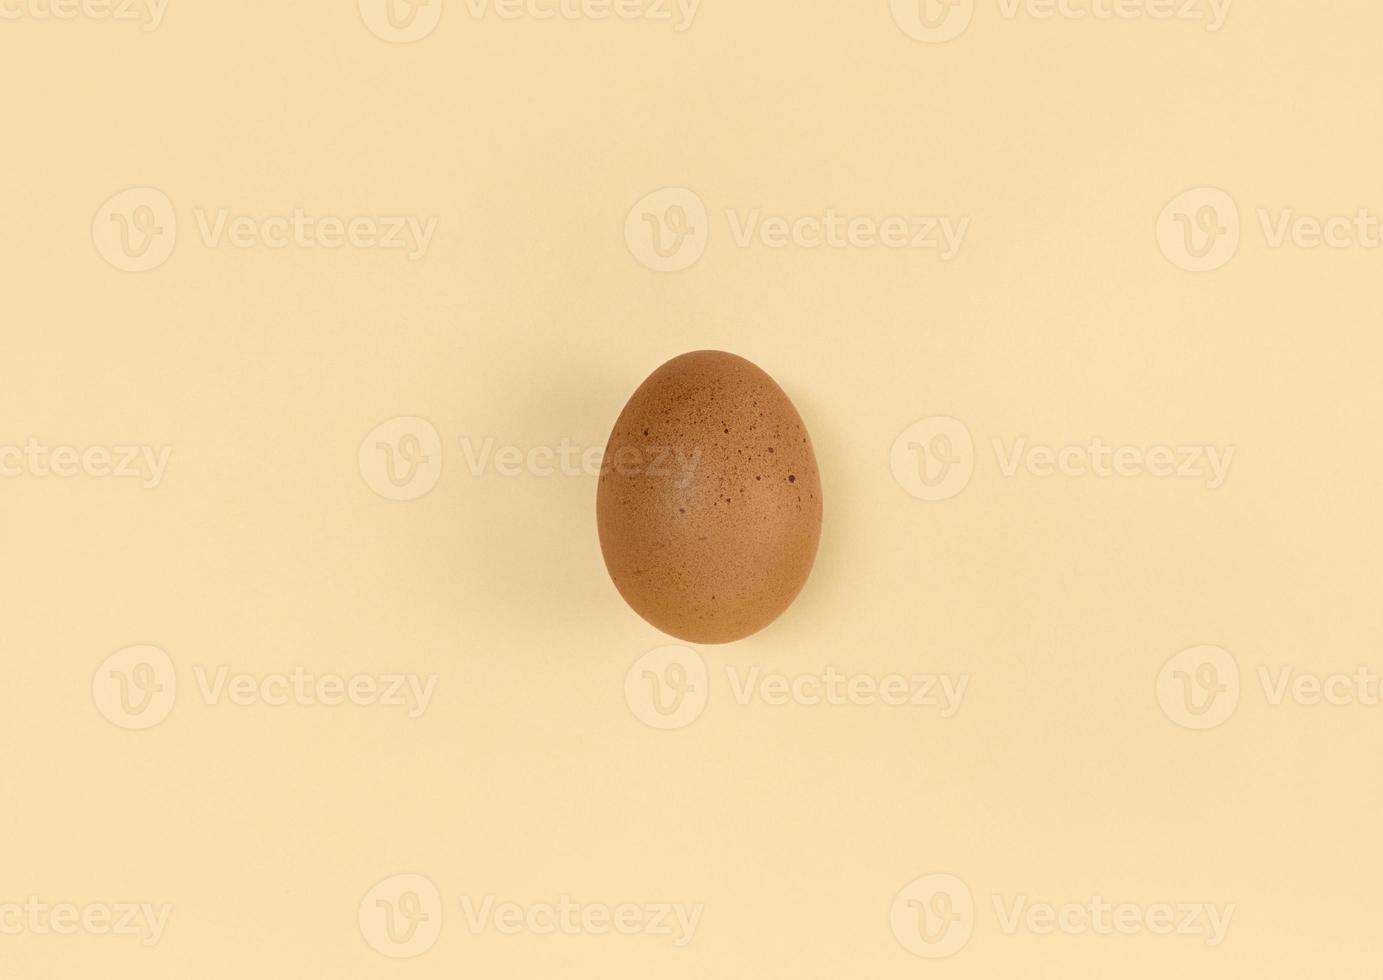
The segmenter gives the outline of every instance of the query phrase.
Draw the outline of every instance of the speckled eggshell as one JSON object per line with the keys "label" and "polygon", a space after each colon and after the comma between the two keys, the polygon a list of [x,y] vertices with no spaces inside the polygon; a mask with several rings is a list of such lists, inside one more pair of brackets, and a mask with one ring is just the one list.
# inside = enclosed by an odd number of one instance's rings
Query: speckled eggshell
{"label": "speckled eggshell", "polygon": [[735,641],[766,627],[792,603],[810,574],[820,538],[823,502],[818,467],[807,430],[787,395],[763,370],[739,356],[719,351],[697,351],[682,355],[661,366],[639,386],[618,418],[606,448],[597,495],[597,528],[606,566],[620,594],[638,614],[658,629],[682,640],[706,644]]}

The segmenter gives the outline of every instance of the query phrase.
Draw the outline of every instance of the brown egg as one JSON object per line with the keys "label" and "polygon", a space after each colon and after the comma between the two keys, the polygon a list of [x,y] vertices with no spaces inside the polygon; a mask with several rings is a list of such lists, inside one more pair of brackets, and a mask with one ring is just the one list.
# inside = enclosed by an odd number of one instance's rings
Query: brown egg
{"label": "brown egg", "polygon": [[735,641],[758,631],[778,617],[800,592],[812,568],[820,535],[823,503],[818,468],[806,428],[788,397],[766,373],[744,358],[720,351],[698,351],[679,356],[658,368],[635,392],[617,420],[606,449],[597,495],[597,528],[606,566],[621,595],[648,623],[679,639],[705,644]]}

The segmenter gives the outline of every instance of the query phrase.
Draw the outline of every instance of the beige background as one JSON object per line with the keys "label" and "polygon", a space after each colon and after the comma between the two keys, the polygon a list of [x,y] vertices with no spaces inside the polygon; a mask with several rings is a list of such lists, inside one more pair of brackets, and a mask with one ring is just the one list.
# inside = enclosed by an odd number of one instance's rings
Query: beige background
{"label": "beige background", "polygon": [[[479,16],[458,0],[417,43],[389,43],[353,3],[171,2],[156,30],[87,13],[59,21],[28,0],[0,23],[3,111],[0,446],[168,448],[162,479],[45,475],[26,463],[0,481],[5,610],[0,620],[0,903],[169,904],[161,937],[50,933],[27,917],[0,919],[0,976],[45,977],[1372,977],[1379,971],[1379,711],[1367,688],[1335,705],[1272,699],[1261,678],[1380,671],[1379,248],[1273,246],[1258,215],[1381,215],[1379,4],[1238,0],[1222,25],[1138,16],[1007,15],[1007,0],[979,0],[964,31],[945,44],[909,37],[905,2],[702,2],[688,30],[666,20]],[[628,394],[665,358],[709,346],[754,359],[789,392],[813,432],[828,500],[822,550],[806,592],[774,627],[732,647],[654,654],[653,671],[705,663],[690,724],[662,731],[640,694],[646,655],[670,643],[625,607],[604,573],[595,536],[592,476],[469,470],[465,447],[600,447]],[[414,216],[437,227],[421,258],[392,249],[210,245],[196,215],[289,216],[296,207],[315,217]],[[694,936],[503,933],[469,926],[462,902],[557,903],[563,895],[608,907],[665,902],[703,906]],[[969,227],[950,262],[933,249],[738,245],[734,223],[757,209],[765,216],[948,217]],[[1233,904],[1225,936],[1005,931],[998,901]],[[231,673],[437,676],[426,712],[379,704],[242,704],[202,696],[198,676]],[[992,446],[1234,447],[1223,485],[1192,477],[1005,474]],[[822,673],[967,676],[958,707],[737,702],[731,676]],[[973,921],[951,921],[951,958],[915,957],[891,913],[910,881],[952,874],[973,897]],[[703,203],[704,254],[679,273],[651,269],[630,208],[665,187]],[[132,187],[166,194],[177,228],[166,263],[122,272],[106,200]],[[441,936],[414,959],[383,955],[372,888],[402,873],[426,875],[440,898],[412,889]],[[424,418],[438,436],[413,501],[390,500],[380,442],[407,453],[412,422],[373,432],[396,417]],[[1174,695],[1206,666],[1239,676],[1209,731]],[[1241,238],[1206,239],[1226,263],[1204,273],[1165,229],[1233,226],[1209,186],[1235,202]],[[122,725],[112,683],[177,680],[145,730]],[[931,417],[945,415],[963,489],[924,501],[919,466],[946,475]]]}

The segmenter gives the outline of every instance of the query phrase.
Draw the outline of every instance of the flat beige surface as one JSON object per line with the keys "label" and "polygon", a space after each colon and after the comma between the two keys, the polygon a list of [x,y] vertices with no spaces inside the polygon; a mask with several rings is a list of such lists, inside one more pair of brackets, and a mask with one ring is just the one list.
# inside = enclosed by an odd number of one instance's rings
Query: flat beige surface
{"label": "flat beige surface", "polygon": [[[383,3],[3,0],[0,21],[0,367],[0,575],[0,976],[8,978],[1083,978],[1378,977],[1380,939],[1380,426],[1382,9],[1375,1],[1189,0],[719,2],[463,0],[390,12]],[[735,350],[775,376],[810,426],[828,505],[818,567],[797,604],[768,631],[728,648],[678,649],[622,604],[596,546],[593,472],[612,421],[638,383],[669,356],[698,347]]]}

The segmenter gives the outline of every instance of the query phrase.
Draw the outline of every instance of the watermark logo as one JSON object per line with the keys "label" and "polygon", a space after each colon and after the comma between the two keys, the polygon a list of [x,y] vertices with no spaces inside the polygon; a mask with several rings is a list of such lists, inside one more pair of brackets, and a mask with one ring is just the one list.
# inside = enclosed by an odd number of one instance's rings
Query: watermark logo
{"label": "watermark logo", "polygon": [[[1237,658],[1219,646],[1205,645],[1188,649],[1171,658],[1159,674],[1156,682],[1158,701],[1167,717],[1182,727],[1199,731],[1220,726],[1230,719],[1241,700],[1241,669]],[[1328,673],[1304,670],[1290,664],[1276,666],[1260,663],[1248,675],[1256,680],[1265,708],[1375,708],[1383,704],[1383,675],[1369,665]],[[1250,692],[1255,686],[1244,680],[1243,689]]]}
{"label": "watermark logo", "polygon": [[[666,938],[676,947],[684,947],[693,940],[705,909],[701,903],[669,902],[621,902],[579,901],[566,893],[555,901],[524,902],[501,899],[494,895],[473,896],[468,894],[460,896],[461,926],[471,936],[492,933],[505,938],[521,935],[574,937],[615,935]],[[365,942],[379,954],[396,960],[419,957],[433,948],[441,936],[445,903],[439,888],[427,877],[417,874],[399,874],[383,880],[368,891],[358,907],[358,924]]]}
{"label": "watermark logo", "polygon": [[438,431],[427,419],[411,416],[400,416],[382,423],[370,432],[362,442],[358,452],[359,470],[366,484],[382,498],[399,502],[416,500],[428,494],[436,485],[441,476],[443,457],[442,439]]}
{"label": "watermark logo", "polygon": [[[675,33],[685,32],[693,26],[701,0],[458,0],[452,5],[455,12],[477,21],[487,20],[548,22],[553,20],[600,22],[615,20],[624,22],[643,21],[658,24],[671,24]],[[441,19],[444,0],[359,0],[360,12],[368,29],[382,40],[392,43],[410,43],[427,37],[436,29]]]}
{"label": "watermark logo", "polygon": [[[1199,482],[1212,492],[1226,485],[1237,447],[1199,444],[1156,444],[1142,445],[1108,442],[1098,436],[1084,442],[1049,444],[1030,441],[1025,435],[1011,438],[995,437],[991,443],[995,466],[1002,478],[1126,479],[1145,478]],[[906,492],[920,500],[937,501],[953,498],[966,489],[976,469],[977,456],[971,432],[963,422],[947,416],[933,416],[914,423],[895,440],[889,460],[895,479]]]}
{"label": "watermark logo", "polygon": [[1209,730],[1224,724],[1234,713],[1240,698],[1240,673],[1236,659],[1227,651],[1214,645],[1201,645],[1184,650],[1168,660],[1158,675],[1156,687],[1158,701],[1164,713],[1170,720],[1184,728],[1195,730]]}
{"label": "watermark logo", "polygon": [[367,28],[377,37],[389,43],[400,44],[412,43],[428,37],[440,23],[444,7],[444,0],[358,0],[360,14]]}
{"label": "watermark logo", "polygon": [[[970,228],[970,218],[911,213],[880,216],[845,213],[833,206],[820,211],[790,214],[770,213],[759,207],[725,207],[722,213],[731,244],[738,248],[862,250],[878,249],[932,252],[945,262],[953,261],[960,252]],[[677,272],[693,266],[704,254],[710,238],[711,216],[704,201],[695,192],[683,187],[661,189],[641,199],[626,216],[625,235],[630,252],[642,265],[659,272]]]}
{"label": "watermark logo", "polygon": [[634,716],[650,727],[662,730],[673,730],[687,727],[701,716],[709,699],[709,677],[706,663],[699,653],[687,647],[672,645],[656,648],[641,657],[626,672],[624,687],[625,699]]}
{"label": "watermark logo", "polygon": [[973,476],[976,460],[973,438],[967,426],[957,419],[945,415],[921,419],[903,431],[894,442],[890,457],[892,472],[899,485],[912,496],[925,501],[942,501],[956,496],[965,490]]}
{"label": "watermark logo", "polygon": [[704,255],[709,239],[709,217],[705,204],[696,193],[684,187],[667,187],[653,192],[638,201],[629,211],[625,223],[625,241],[632,255],[642,264],[655,271],[668,273],[682,271],[694,265]]}
{"label": "watermark logo", "polygon": [[[1033,936],[1102,937],[1182,937],[1201,941],[1210,948],[1224,944],[1238,905],[1231,902],[1170,902],[1110,901],[1099,893],[1082,900],[1056,902],[1036,899],[1026,894],[1006,895],[995,893],[989,896],[995,923],[1001,936],[1012,937],[1025,933]],[[933,960],[959,953],[973,937],[979,911],[968,884],[951,874],[930,874],[910,883],[895,896],[890,915],[893,932],[902,947],[915,955]]]}
{"label": "watermark logo", "polygon": [[[1158,223],[1158,239],[1164,255],[1177,267],[1194,272],[1213,271],[1226,265],[1236,256],[1243,233],[1239,210],[1235,202],[1226,192],[1212,188],[1200,188],[1181,195],[1164,209]],[[1353,213],[1306,214],[1292,207],[1256,207],[1252,227],[1256,227],[1266,248],[1274,251],[1290,248],[1306,251],[1322,249],[1376,251],[1383,247],[1383,217],[1368,207],[1357,208]]]}
{"label": "watermark logo", "polygon": [[1163,254],[1174,265],[1189,272],[1207,272],[1216,270],[1228,264],[1237,254],[1241,239],[1241,220],[1237,204],[1227,192],[1213,187],[1202,187],[1186,191],[1168,203],[1160,214],[1157,224],[1157,238]]}
{"label": "watermark logo", "polygon": [[[605,446],[580,444],[565,436],[554,443],[523,445],[499,442],[493,435],[478,439],[464,435],[456,442],[460,451],[459,470],[474,479],[561,478],[592,479],[611,474],[667,479],[680,489],[690,485],[701,462],[703,447],[683,445],[623,445],[607,457]],[[370,488],[387,499],[401,501],[418,499],[436,487],[444,467],[444,445],[437,429],[428,421],[411,415],[385,421],[369,433],[358,448],[357,460],[362,477]],[[0,446],[0,475],[4,475],[4,449]]]}
{"label": "watermark logo", "polygon": [[115,726],[129,730],[145,730],[160,724],[171,712],[177,699],[177,676],[171,657],[162,649],[148,645],[137,645],[125,648],[111,655],[98,668],[93,676],[92,687],[93,700],[100,713]]}
{"label": "watermark logo", "polygon": [[98,253],[117,270],[134,273],[151,271],[163,265],[172,254],[176,244],[178,227],[176,211],[170,199],[162,191],[148,187],[136,187],[115,194],[98,209],[92,223],[92,238]]}
{"label": "watermark logo", "polygon": [[967,884],[961,878],[948,874],[930,874],[915,880],[903,888],[894,899],[891,907],[890,920],[894,936],[903,948],[914,955],[929,959],[947,958],[961,951],[971,940],[975,924],[975,908],[973,896]]}
{"label": "watermark logo", "polygon": [[[847,671],[834,666],[791,674],[755,666],[724,665],[725,681],[733,706],[746,707],[756,704],[768,707],[920,708],[936,710],[942,719],[952,719],[960,709],[971,682],[970,674],[898,673],[873,674]],[[674,645],[656,648],[635,661],[626,673],[624,683],[625,701],[636,718],[653,728],[671,730],[687,727],[702,715],[709,700],[711,675],[702,656],[688,647]]]}
{"label": "watermark logo", "polygon": [[975,0],[890,0],[893,17],[899,28],[912,39],[927,43],[944,43],[956,39],[969,28],[975,9]]}
{"label": "watermark logo", "polygon": [[440,938],[443,922],[443,903],[440,891],[429,878],[416,874],[399,874],[383,880],[370,889],[361,901],[358,910],[358,921],[361,934],[368,945],[383,956],[395,959],[413,958],[428,952]]}
{"label": "watermark logo", "polygon": [[[311,214],[299,206],[278,214],[256,216],[236,213],[229,207],[191,209],[197,241],[207,249],[329,250],[400,251],[413,261],[426,257],[436,233],[439,219],[397,214],[336,216]],[[93,220],[92,235],[98,253],[115,268],[129,272],[149,272],[168,261],[178,241],[179,218],[170,197],[155,188],[142,187],[120,192],[100,207]]]}
{"label": "watermark logo", "polygon": [[[437,690],[438,674],[391,673],[342,675],[333,673],[313,674],[300,665],[282,672],[261,675],[232,671],[229,666],[196,664],[192,669],[195,691],[204,705],[210,707],[228,704],[241,708],[258,707],[337,708],[345,705],[404,709],[409,719],[419,719],[428,709]],[[178,698],[178,674],[171,657],[159,648],[143,645],[125,648],[103,662],[92,677],[93,700],[101,714],[118,727],[134,730],[151,728],[167,718]]]}

